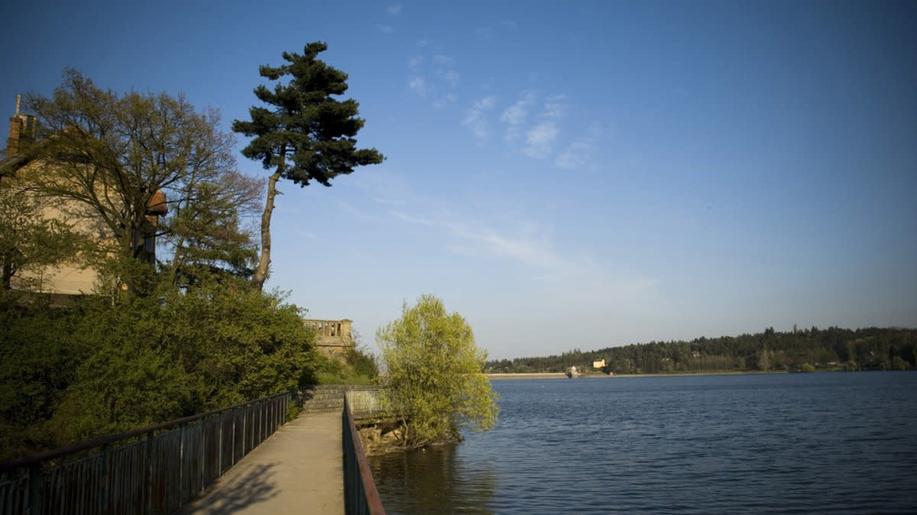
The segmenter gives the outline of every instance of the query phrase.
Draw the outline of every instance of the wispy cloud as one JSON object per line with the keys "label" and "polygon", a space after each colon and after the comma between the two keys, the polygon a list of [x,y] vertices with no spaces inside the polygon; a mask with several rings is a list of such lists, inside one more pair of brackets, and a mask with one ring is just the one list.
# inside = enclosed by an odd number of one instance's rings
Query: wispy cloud
{"label": "wispy cloud", "polygon": [[554,164],[560,168],[570,170],[574,170],[586,168],[592,166],[595,158],[595,147],[602,134],[602,128],[597,124],[592,124],[584,138],[569,143],[562,151],[558,153],[554,160]]}
{"label": "wispy cloud", "polygon": [[471,209],[451,203],[443,198],[431,198],[428,193],[420,194],[396,176],[380,178],[368,191],[372,193],[368,198],[377,208],[372,210],[375,223],[380,223],[380,216],[388,215],[392,220],[384,223],[391,228],[393,221],[414,226],[419,230],[407,232],[412,240],[423,238],[425,247],[431,249],[437,246],[443,251],[463,256],[488,267],[501,262],[527,277],[534,288],[541,288],[555,299],[564,298],[565,305],[610,305],[619,302],[632,302],[638,298],[651,298],[658,289],[659,281],[635,269],[625,268],[604,257],[596,258],[591,249],[571,241],[560,241],[550,223],[538,219],[539,212],[531,212],[518,204],[502,204],[508,209]]}
{"label": "wispy cloud", "polygon": [[500,117],[500,121],[507,125],[506,134],[506,139],[511,142],[518,140],[521,134],[522,126],[526,123],[531,109],[536,99],[535,92],[525,92],[518,100],[503,111]]}
{"label": "wispy cloud", "polygon": [[400,14],[403,8],[403,4],[399,3],[394,3],[386,6],[385,11],[390,15],[395,16]]}
{"label": "wispy cloud", "polygon": [[590,160],[593,149],[589,143],[577,141],[570,144],[561,152],[555,158],[554,163],[561,168],[571,170],[581,168],[587,164]]}
{"label": "wispy cloud", "polygon": [[410,89],[419,96],[428,98],[434,107],[440,107],[453,103],[457,100],[457,89],[460,79],[460,75],[456,68],[456,62],[454,58],[441,54],[435,54],[431,56],[417,55],[412,57],[407,61],[410,74],[408,82]]}
{"label": "wispy cloud", "polygon": [[532,91],[524,91],[515,102],[504,109],[500,116],[500,120],[505,126],[505,140],[510,143],[521,145],[518,149],[522,154],[535,159],[546,159],[553,154],[555,145],[561,132],[560,123],[567,109],[567,97],[563,95],[553,95],[545,97],[541,100],[540,110],[535,109],[540,95]]}
{"label": "wispy cloud", "polygon": [[444,67],[455,67],[455,62],[454,58],[445,55],[439,54],[435,54],[430,60],[436,65]]}
{"label": "wispy cloud", "polygon": [[562,272],[575,268],[575,264],[568,261],[557,253],[545,235],[532,223],[524,224],[520,230],[512,233],[505,233],[483,224],[473,224],[468,222],[414,215],[399,211],[392,211],[393,216],[405,222],[443,230],[454,240],[447,245],[452,251],[467,255],[507,259],[545,271]]}
{"label": "wispy cloud", "polygon": [[431,61],[434,74],[448,85],[451,91],[454,91],[458,84],[460,77],[459,73],[455,69],[456,64],[454,58],[444,55],[439,54],[432,56]]}
{"label": "wispy cloud", "polygon": [[487,96],[473,102],[472,106],[468,109],[465,116],[462,121],[462,125],[468,128],[477,139],[483,141],[488,139],[490,135],[490,131],[486,113],[494,108],[496,104],[496,97],[492,96]]}
{"label": "wispy cloud", "polygon": [[391,34],[395,32],[395,28],[390,25],[384,24],[378,24],[377,27],[380,31],[386,34]]}
{"label": "wispy cloud", "polygon": [[590,302],[606,303],[610,297],[630,298],[654,290],[658,281],[636,271],[616,271],[585,253],[571,251],[555,244],[549,229],[530,220],[522,223],[501,224],[494,221],[480,221],[469,215],[459,216],[444,214],[440,209],[438,214],[412,214],[397,208],[389,211],[391,215],[405,223],[426,227],[437,234],[445,237],[444,248],[451,252],[472,258],[507,261],[519,266],[530,274],[533,279],[545,284],[553,284],[567,291],[572,284],[577,293],[588,298]]}
{"label": "wispy cloud", "polygon": [[564,115],[567,107],[567,99],[566,95],[552,95],[545,99],[543,112],[541,114],[541,118],[557,119]]}
{"label": "wispy cloud", "polygon": [[555,141],[559,132],[556,122],[552,120],[549,120],[540,122],[532,127],[526,132],[525,139],[525,145],[521,150],[527,156],[538,159],[543,159],[549,156],[552,150]]}
{"label": "wispy cloud", "polygon": [[550,156],[560,131],[558,124],[566,108],[566,97],[562,95],[548,96],[544,101],[541,113],[537,117],[538,121],[525,132],[525,143],[522,149],[523,154],[536,159],[544,159]]}
{"label": "wispy cloud", "polygon": [[423,76],[414,76],[409,78],[408,85],[411,90],[418,95],[422,97],[426,96],[427,93],[426,82]]}
{"label": "wispy cloud", "polygon": [[460,78],[459,74],[453,69],[447,69],[449,70],[442,71],[440,75],[447,82],[453,87],[457,86]]}

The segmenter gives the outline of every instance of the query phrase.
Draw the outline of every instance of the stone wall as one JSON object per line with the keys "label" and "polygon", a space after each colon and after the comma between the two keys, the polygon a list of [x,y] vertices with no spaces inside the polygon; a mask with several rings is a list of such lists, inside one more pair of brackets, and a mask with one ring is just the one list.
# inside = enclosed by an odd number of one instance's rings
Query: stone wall
{"label": "stone wall", "polygon": [[347,319],[337,320],[319,320],[307,319],[303,321],[305,325],[315,331],[317,349],[324,355],[330,358],[338,359],[342,359],[348,350],[354,348],[354,342],[352,332],[352,321]]}

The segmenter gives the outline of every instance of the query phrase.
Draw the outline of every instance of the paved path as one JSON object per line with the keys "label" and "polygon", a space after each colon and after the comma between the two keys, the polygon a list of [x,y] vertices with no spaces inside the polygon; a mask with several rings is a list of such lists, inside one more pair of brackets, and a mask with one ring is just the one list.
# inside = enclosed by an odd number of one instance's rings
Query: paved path
{"label": "paved path", "polygon": [[299,514],[334,515],[343,514],[343,487],[341,421],[341,412],[304,414],[288,423],[233,467],[197,500],[188,505],[183,513],[187,515],[260,514]]}

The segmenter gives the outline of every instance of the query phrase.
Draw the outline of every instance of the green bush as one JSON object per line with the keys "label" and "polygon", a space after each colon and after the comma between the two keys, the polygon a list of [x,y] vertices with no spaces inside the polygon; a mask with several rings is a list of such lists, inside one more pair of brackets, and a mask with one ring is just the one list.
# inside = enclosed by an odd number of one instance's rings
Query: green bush
{"label": "green bush", "polygon": [[374,356],[363,350],[358,345],[348,350],[342,359],[330,359],[322,357],[318,365],[316,374],[317,384],[353,384],[366,385],[375,383],[378,376],[378,368]]}
{"label": "green bush", "polygon": [[243,282],[222,280],[183,290],[163,288],[146,297],[127,297],[116,302],[102,297],[87,298],[77,309],[59,310],[35,306],[26,311],[13,302],[1,306],[3,348],[0,363],[0,410],[2,434],[0,456],[55,446],[97,435],[126,430],[239,403],[314,383],[317,360],[312,333],[303,326],[298,308],[284,303],[280,295],[263,293]]}
{"label": "green bush", "polygon": [[403,441],[408,446],[415,447],[460,439],[459,426],[467,425],[474,429],[487,430],[495,424],[498,412],[497,397],[483,371],[487,353],[476,347],[471,327],[458,313],[447,313],[442,302],[433,296],[425,295],[412,307],[405,306],[400,319],[379,330],[377,338],[382,349],[386,373],[381,378],[386,400],[392,410],[401,417]]}

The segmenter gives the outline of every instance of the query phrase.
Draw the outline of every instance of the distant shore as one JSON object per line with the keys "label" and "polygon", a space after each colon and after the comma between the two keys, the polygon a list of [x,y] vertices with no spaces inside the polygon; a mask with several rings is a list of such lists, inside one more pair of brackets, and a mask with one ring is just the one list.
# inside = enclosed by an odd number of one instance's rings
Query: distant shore
{"label": "distant shore", "polygon": [[[634,377],[661,377],[694,376],[737,375],[750,375],[771,374],[788,373],[784,371],[707,371],[703,372],[686,372],[664,373],[620,374],[609,375],[601,374],[587,374],[579,375],[576,379],[588,379],[592,378],[607,379]],[[489,379],[496,380],[514,380],[537,379],[567,379],[566,375],[561,372],[552,373],[550,372],[541,372],[537,373],[487,373],[486,375]]]}
{"label": "distant shore", "polygon": [[523,379],[561,379],[566,378],[564,373],[559,372],[557,373],[487,373],[486,376],[490,379],[502,380]]}

